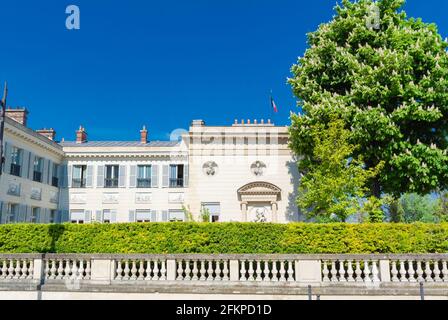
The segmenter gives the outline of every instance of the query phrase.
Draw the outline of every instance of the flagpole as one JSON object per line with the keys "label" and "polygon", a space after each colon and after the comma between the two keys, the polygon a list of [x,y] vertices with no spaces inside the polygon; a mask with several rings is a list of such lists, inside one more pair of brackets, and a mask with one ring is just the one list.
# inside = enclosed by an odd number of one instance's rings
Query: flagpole
{"label": "flagpole", "polygon": [[5,122],[6,112],[7,98],[8,92],[7,83],[5,80],[5,84],[3,96],[2,100],[0,102],[1,107],[0,112],[0,176],[2,175],[3,169],[3,165],[5,160],[4,153],[3,142],[4,144],[4,132]]}

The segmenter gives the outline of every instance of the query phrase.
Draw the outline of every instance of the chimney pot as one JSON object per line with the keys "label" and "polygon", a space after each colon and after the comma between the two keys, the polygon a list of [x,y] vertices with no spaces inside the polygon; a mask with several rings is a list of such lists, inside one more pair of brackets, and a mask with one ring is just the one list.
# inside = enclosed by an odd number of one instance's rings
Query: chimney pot
{"label": "chimney pot", "polygon": [[76,133],[76,143],[80,144],[88,142],[87,141],[87,132],[86,132],[84,127],[80,126],[78,131]]}
{"label": "chimney pot", "polygon": [[256,118],[254,121],[254,124],[257,124],[258,122]]}
{"label": "chimney pot", "polygon": [[27,125],[27,120],[29,112],[28,111],[26,108],[19,107],[15,108],[8,107],[5,114],[8,118],[12,119],[17,122],[21,124],[26,127]]}
{"label": "chimney pot", "polygon": [[147,144],[148,142],[148,132],[145,125],[144,127],[143,125],[143,129],[141,130],[140,131],[140,142],[143,144]]}
{"label": "chimney pot", "polygon": [[52,128],[48,129],[44,128],[45,129],[36,130],[36,133],[38,133],[53,141],[55,140],[56,135],[56,131]]}

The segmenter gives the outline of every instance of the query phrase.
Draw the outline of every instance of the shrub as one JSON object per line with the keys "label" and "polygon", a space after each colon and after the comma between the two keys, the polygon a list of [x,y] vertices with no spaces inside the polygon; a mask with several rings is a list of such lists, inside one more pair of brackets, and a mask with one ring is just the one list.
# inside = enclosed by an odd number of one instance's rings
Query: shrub
{"label": "shrub", "polygon": [[84,225],[66,224],[59,225],[15,224],[0,226],[0,253],[171,253],[302,253],[311,254],[320,253],[448,253],[448,224],[344,224],[340,223],[330,224],[307,224],[303,223],[281,224],[233,223],[179,223],[120,224],[88,224]]}

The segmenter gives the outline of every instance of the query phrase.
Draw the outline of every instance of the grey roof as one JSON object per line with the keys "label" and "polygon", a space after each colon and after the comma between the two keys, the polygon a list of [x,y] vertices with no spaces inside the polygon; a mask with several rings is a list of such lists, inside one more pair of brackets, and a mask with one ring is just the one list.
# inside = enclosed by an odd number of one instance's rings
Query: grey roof
{"label": "grey roof", "polygon": [[65,141],[58,143],[63,147],[173,147],[177,146],[181,143],[177,141],[152,141],[145,144],[140,143],[142,142],[136,141],[89,141],[85,143],[77,143],[74,141]]}

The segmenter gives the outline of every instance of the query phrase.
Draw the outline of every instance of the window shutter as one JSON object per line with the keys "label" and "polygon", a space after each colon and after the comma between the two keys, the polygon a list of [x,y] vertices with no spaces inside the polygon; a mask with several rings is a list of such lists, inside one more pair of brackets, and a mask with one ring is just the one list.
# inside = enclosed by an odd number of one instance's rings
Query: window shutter
{"label": "window shutter", "polygon": [[131,165],[130,168],[130,173],[129,177],[130,177],[129,183],[129,187],[131,188],[135,188],[136,186],[137,175],[136,177],[137,166],[135,165]]}
{"label": "window shutter", "polygon": [[166,210],[162,210],[162,221],[164,222],[168,222],[168,211]]}
{"label": "window shutter", "polygon": [[69,222],[70,218],[69,210],[65,209],[66,210],[63,210],[61,219],[62,223],[67,222]]}
{"label": "window shutter", "polygon": [[135,214],[135,210],[130,210],[129,213],[129,222],[134,222],[136,221],[135,217],[136,218]]}
{"label": "window shutter", "polygon": [[165,188],[169,187],[169,166],[167,165],[163,165],[162,180],[162,187]]}
{"label": "window shutter", "polygon": [[30,152],[25,150],[23,152],[22,166],[21,169],[21,176],[22,178],[26,178],[28,177]]}
{"label": "window shutter", "polygon": [[184,166],[184,187],[188,187],[189,185],[189,165],[187,164],[185,165]]}
{"label": "window shutter", "polygon": [[43,223],[46,224],[50,222],[50,213],[51,215],[50,209],[46,208],[45,209],[41,209],[41,211],[43,210],[40,215],[41,216],[39,220],[37,220],[41,222],[39,223]]}
{"label": "window shutter", "polygon": [[109,222],[113,223],[117,222],[117,211],[115,210],[111,210],[111,221]]}
{"label": "window shutter", "polygon": [[99,165],[97,168],[97,187],[102,188],[104,187],[104,173],[105,167],[103,165]]}
{"label": "window shutter", "polygon": [[55,223],[62,223],[63,221],[63,211],[61,210],[57,210],[55,219]]}
{"label": "window shutter", "polygon": [[25,205],[19,205],[19,211],[15,219],[18,222],[26,222],[30,220],[26,217],[30,216],[29,212],[28,211],[28,207],[31,211],[31,208]]}
{"label": "window shutter", "polygon": [[53,169],[53,161],[49,160],[48,178],[48,184],[51,185],[52,185]]}
{"label": "window shutter", "polygon": [[92,165],[88,165],[86,171],[86,187],[88,188],[92,188],[93,186],[93,167]]}
{"label": "window shutter", "polygon": [[4,224],[6,223],[7,211],[7,203],[3,202],[0,201],[0,224]]}
{"label": "window shutter", "polygon": [[64,164],[59,167],[59,179],[61,188],[67,188],[68,186],[68,182],[67,184],[68,178],[68,170],[67,165]]}
{"label": "window shutter", "polygon": [[29,164],[28,173],[28,179],[32,180],[33,178],[34,169],[34,165],[35,155],[34,154],[30,152]]}
{"label": "window shutter", "polygon": [[98,222],[102,223],[103,222],[102,211],[100,210],[96,210],[95,213],[95,221]]}
{"label": "window shutter", "polygon": [[126,186],[126,166],[124,165],[120,165],[119,168],[119,187],[121,188],[125,188]]}
{"label": "window shutter", "polygon": [[42,183],[47,184],[48,184],[47,177],[48,179],[48,160],[44,159],[43,158],[43,162],[42,166],[43,164],[42,173]]}
{"label": "window shutter", "polygon": [[92,211],[90,210],[86,210],[85,213],[85,223],[90,223],[92,219]]}
{"label": "window shutter", "polygon": [[151,210],[151,222],[157,222],[157,211],[155,210]]}
{"label": "window shutter", "polygon": [[68,188],[71,188],[72,186],[72,179],[73,167],[72,165],[68,165],[67,180],[67,184]]}
{"label": "window shutter", "polygon": [[7,143],[5,143],[5,157],[4,172],[8,174],[10,174],[11,168],[11,145]]}
{"label": "window shutter", "polygon": [[158,188],[159,182],[159,165],[152,165],[151,168],[151,187],[154,188]]}

